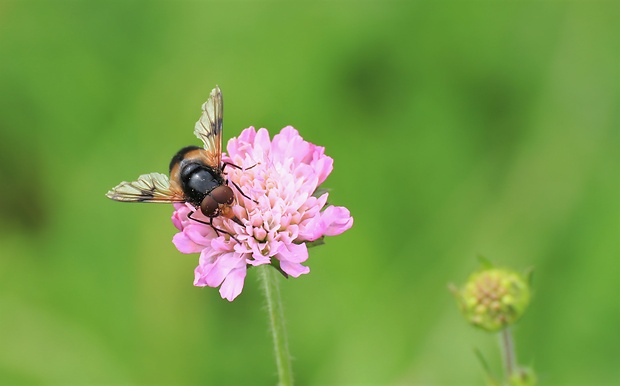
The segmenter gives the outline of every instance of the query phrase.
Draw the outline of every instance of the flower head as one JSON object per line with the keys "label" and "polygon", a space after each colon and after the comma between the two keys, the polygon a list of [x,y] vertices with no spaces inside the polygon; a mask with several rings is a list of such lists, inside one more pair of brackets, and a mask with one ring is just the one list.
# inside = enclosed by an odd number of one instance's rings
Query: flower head
{"label": "flower head", "polygon": [[[316,196],[317,189],[333,170],[333,159],[324,154],[324,148],[305,141],[294,128],[289,126],[285,128],[271,140],[266,129],[256,130],[252,127],[244,130],[239,137],[229,140],[227,148],[228,154],[223,156],[224,162],[238,166],[226,168],[227,179],[239,188],[233,187],[237,200],[233,208],[235,220],[220,216],[213,219],[213,226],[225,232],[217,232],[210,226],[188,218],[188,214],[196,209],[191,204],[176,204],[172,222],[181,231],[174,236],[173,242],[181,253],[200,253],[199,264],[195,271],[194,286],[220,287],[221,296],[231,301],[241,293],[248,266],[272,264],[288,276],[296,277],[309,272],[309,267],[302,264],[309,258],[306,242],[316,241],[324,236],[338,235],[351,227],[354,222],[347,208],[327,205],[328,192]],[[197,211],[191,216],[206,223],[210,220]]]}
{"label": "flower head", "polygon": [[519,274],[514,271],[490,267],[481,270],[471,275],[461,291],[453,290],[462,311],[468,322],[475,326],[491,332],[499,330],[514,323],[522,316],[530,301],[530,290],[527,281]]}

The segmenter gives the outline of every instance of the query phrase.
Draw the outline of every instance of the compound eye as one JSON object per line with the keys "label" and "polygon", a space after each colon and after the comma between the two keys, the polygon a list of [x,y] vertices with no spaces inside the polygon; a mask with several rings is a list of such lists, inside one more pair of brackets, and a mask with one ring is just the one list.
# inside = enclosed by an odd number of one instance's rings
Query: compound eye
{"label": "compound eye", "polygon": [[215,199],[213,198],[209,195],[207,195],[203,200],[200,206],[201,212],[206,216],[211,218],[216,217],[219,213],[219,206]]}
{"label": "compound eye", "polygon": [[226,205],[231,205],[234,201],[234,194],[231,188],[225,185],[223,185],[214,189],[209,195],[218,203]]}

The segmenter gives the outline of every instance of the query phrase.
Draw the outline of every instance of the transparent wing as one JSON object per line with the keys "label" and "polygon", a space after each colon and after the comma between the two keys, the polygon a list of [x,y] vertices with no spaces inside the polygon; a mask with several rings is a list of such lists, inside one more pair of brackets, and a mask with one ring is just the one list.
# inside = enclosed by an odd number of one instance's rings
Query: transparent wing
{"label": "transparent wing", "polygon": [[209,159],[213,167],[220,168],[221,164],[221,147],[223,123],[223,100],[222,93],[217,85],[211,92],[209,99],[202,105],[202,114],[195,126],[194,134],[204,143],[205,150],[209,153]]}
{"label": "transparent wing", "polygon": [[170,184],[168,177],[164,174],[158,173],[142,174],[136,181],[128,182],[122,182],[105,195],[109,198],[117,201],[128,202],[142,202],[163,203],[184,202],[184,196],[182,191],[175,186]]}

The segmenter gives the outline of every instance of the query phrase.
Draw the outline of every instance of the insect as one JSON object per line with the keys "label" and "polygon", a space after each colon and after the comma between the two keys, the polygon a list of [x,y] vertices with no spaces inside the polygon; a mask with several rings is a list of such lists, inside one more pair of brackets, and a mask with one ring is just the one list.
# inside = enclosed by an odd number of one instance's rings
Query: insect
{"label": "insect", "polygon": [[[136,181],[128,182],[122,182],[105,195],[110,199],[123,202],[174,203],[188,202],[210,219],[208,223],[192,217],[193,211],[187,216],[192,220],[209,225],[217,232],[229,233],[213,226],[213,219],[219,216],[223,216],[243,225],[234,215],[232,209],[235,198],[233,190],[228,186],[224,171],[226,165],[240,169],[237,165],[222,162],[222,153],[221,148],[223,121],[223,100],[221,90],[216,86],[212,91],[209,98],[202,106],[202,115],[196,123],[194,133],[204,144],[204,148],[196,146],[187,146],[178,151],[173,157],[169,166],[170,179],[165,174],[153,173],[140,175]],[[251,200],[234,182],[230,181],[243,196]]]}

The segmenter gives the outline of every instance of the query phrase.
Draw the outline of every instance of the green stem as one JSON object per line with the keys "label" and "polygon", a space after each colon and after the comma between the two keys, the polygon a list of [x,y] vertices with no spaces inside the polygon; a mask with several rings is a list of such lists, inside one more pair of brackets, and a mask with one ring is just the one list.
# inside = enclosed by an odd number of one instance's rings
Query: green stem
{"label": "green stem", "polygon": [[516,356],[511,332],[509,327],[505,327],[501,332],[500,339],[500,344],[502,348],[503,354],[504,363],[505,375],[506,380],[510,379],[513,373],[516,369]]}
{"label": "green stem", "polygon": [[256,268],[260,278],[265,295],[273,340],[277,367],[280,386],[293,386],[293,381],[291,358],[289,352],[282,304],[280,296],[278,281],[280,274],[271,265],[261,265]]}

